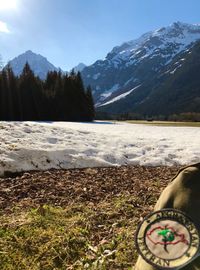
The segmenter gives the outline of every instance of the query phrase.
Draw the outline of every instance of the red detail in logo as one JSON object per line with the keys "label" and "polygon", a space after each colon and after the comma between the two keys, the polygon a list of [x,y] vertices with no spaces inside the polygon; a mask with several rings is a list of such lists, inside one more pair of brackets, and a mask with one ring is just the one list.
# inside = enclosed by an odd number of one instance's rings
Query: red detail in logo
{"label": "red detail in logo", "polygon": [[[158,244],[163,245],[175,245],[179,243],[186,243],[184,244],[189,245],[188,241],[185,239],[185,235],[183,234],[177,234],[173,227],[166,227],[168,228],[159,226],[154,228],[146,234],[147,237],[153,244],[158,245]],[[180,239],[179,240],[170,242],[171,241],[165,242],[156,242],[152,239],[151,238],[150,236],[157,230],[165,230],[163,229],[168,229],[172,231],[175,235],[176,237],[180,237]]]}

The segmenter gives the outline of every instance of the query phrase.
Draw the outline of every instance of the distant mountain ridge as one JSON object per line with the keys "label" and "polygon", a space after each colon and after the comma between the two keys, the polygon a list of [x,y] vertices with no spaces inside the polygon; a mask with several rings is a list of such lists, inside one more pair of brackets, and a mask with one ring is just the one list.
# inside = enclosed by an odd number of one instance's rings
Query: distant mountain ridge
{"label": "distant mountain ridge", "polygon": [[151,117],[158,116],[169,116],[173,114],[190,113],[188,112],[200,113],[200,78],[199,74],[200,66],[200,41],[197,41],[191,48],[178,54],[170,64],[165,66],[155,74],[157,75],[146,81],[131,92],[125,97],[120,99],[116,97],[103,105],[97,108],[100,111],[116,114],[127,113],[133,113],[142,116],[147,116]]}
{"label": "distant mountain ridge", "polygon": [[25,64],[28,62],[31,68],[34,72],[36,76],[40,77],[41,79],[45,79],[48,72],[51,71],[59,71],[60,69],[56,67],[47,60],[48,59],[42,56],[43,55],[37,54],[35,53],[30,50],[29,50],[24,53],[14,58],[13,60],[9,61],[9,65],[11,66],[13,70],[15,75],[18,76],[21,74]]}
{"label": "distant mountain ridge", "polygon": [[[92,65],[85,67],[82,73],[83,79],[86,85],[91,85],[96,104],[97,107],[101,110],[108,110],[112,103],[119,104],[120,99],[126,100],[131,99],[131,103],[134,103],[131,97],[136,88],[138,93],[143,86],[149,81],[157,77],[157,74],[170,65],[179,54],[192,48],[197,41],[200,40],[200,25],[195,25],[178,22],[176,22],[169,26],[161,28],[157,30],[148,32],[135,40],[123,43],[121,46],[114,47],[112,51],[106,55],[105,60],[98,60]],[[145,92],[146,91],[142,90],[144,98],[147,98]],[[132,109],[126,107],[126,111]],[[123,110],[115,109],[118,111],[123,112]],[[179,66],[175,68],[178,70]],[[112,108],[116,106],[113,105]]]}
{"label": "distant mountain ridge", "polygon": [[[80,70],[85,86],[90,85],[92,89],[96,107],[98,111],[113,113],[124,113],[131,112],[149,115],[179,113],[183,111],[191,111],[200,112],[200,90],[198,86],[200,83],[200,79],[193,67],[200,69],[198,53],[200,45],[200,24],[195,25],[179,22],[175,22],[169,26],[161,28],[157,30],[148,32],[137,39],[123,43],[122,45],[114,47],[107,55],[104,60],[98,60],[93,64],[87,67],[82,63],[73,68],[76,73]],[[54,66],[44,57],[30,51],[28,51],[9,62],[16,75],[20,74],[25,63],[28,62],[36,75],[43,79],[45,78],[48,71],[60,70]],[[192,78],[193,84],[189,78]]]}
{"label": "distant mountain ridge", "polygon": [[[25,64],[28,62],[35,75],[39,77],[44,80],[46,76],[49,71],[60,71],[64,73],[67,73],[56,67],[51,63],[47,60],[47,58],[39,54],[34,53],[30,50],[29,50],[24,53],[21,54],[13,59],[8,63],[12,68],[14,72],[15,75],[18,76],[21,74]],[[73,69],[76,73],[78,72],[82,72],[82,70],[87,66],[83,63],[79,63],[78,65],[73,68]]]}

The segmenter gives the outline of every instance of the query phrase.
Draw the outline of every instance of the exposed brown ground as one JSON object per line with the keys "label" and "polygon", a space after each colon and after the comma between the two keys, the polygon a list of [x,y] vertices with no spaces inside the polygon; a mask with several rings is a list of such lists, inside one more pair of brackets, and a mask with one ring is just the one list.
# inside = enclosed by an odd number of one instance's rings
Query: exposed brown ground
{"label": "exposed brown ground", "polygon": [[154,199],[158,197],[161,191],[169,182],[179,169],[178,167],[164,167],[120,166],[122,167],[100,168],[77,169],[65,170],[54,170],[38,172],[27,172],[12,178],[0,178],[0,209],[5,211],[11,208],[17,204],[22,207],[35,206],[46,204],[51,204],[61,206],[65,206],[74,202],[95,203],[106,200],[110,201],[112,198],[122,194],[133,195],[137,197],[141,197],[147,202],[147,206],[151,207],[151,202],[148,201],[148,198],[153,195]]}
{"label": "exposed brown ground", "polygon": [[[0,178],[0,251],[0,258],[2,270],[12,269],[37,270],[42,269],[47,270],[56,269],[121,270],[130,270],[136,261],[138,254],[134,244],[134,235],[141,218],[150,212],[164,187],[168,184],[179,168],[175,167],[164,167],[120,166],[122,167],[77,169],[69,170],[54,170],[39,172],[27,172],[11,178]],[[57,245],[55,250],[55,242]]]}

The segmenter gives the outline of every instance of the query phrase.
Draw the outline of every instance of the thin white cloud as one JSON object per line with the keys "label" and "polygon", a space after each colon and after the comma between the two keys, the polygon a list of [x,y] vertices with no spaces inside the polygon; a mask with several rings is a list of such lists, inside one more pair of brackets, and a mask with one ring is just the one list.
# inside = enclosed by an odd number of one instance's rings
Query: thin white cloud
{"label": "thin white cloud", "polygon": [[7,24],[4,22],[0,21],[0,32],[5,33],[10,33],[10,29],[9,31]]}

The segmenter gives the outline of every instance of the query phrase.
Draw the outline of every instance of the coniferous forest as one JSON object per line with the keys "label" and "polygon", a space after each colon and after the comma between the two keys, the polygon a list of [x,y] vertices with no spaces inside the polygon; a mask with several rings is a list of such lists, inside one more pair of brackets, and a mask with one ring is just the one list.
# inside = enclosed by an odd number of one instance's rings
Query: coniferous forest
{"label": "coniferous forest", "polygon": [[39,78],[35,76],[28,63],[25,64],[22,74],[18,77],[15,76],[10,66],[8,66],[0,72],[0,120],[3,121],[92,121],[94,118],[94,107],[91,89],[90,87],[85,88],[79,71],[77,74],[73,71],[69,74],[64,75],[60,72],[53,71],[48,73],[45,81],[43,81]]}

